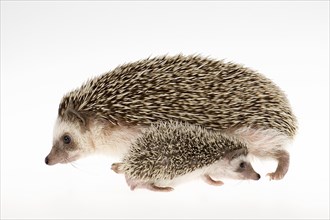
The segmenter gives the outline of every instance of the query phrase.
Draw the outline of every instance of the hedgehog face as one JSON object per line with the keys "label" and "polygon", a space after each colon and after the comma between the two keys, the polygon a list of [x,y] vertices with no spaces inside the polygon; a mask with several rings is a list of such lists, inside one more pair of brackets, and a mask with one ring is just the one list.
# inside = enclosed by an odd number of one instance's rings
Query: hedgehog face
{"label": "hedgehog face", "polygon": [[258,180],[260,179],[260,175],[254,170],[250,162],[248,161],[246,156],[241,156],[234,159],[229,162],[230,171],[229,173],[231,178],[235,179],[246,180],[250,179],[254,180]]}
{"label": "hedgehog face", "polygon": [[224,159],[219,161],[212,166],[210,172],[209,170],[209,174],[213,177],[220,178],[218,179],[224,178],[240,180],[256,180],[260,179],[260,175],[254,171],[253,167],[249,161],[247,156],[243,155],[230,159],[226,158]]}
{"label": "hedgehog face", "polygon": [[53,165],[59,163],[67,163],[72,162],[91,153],[93,150],[93,144],[89,130],[84,129],[82,124],[75,122],[65,120],[58,118],[54,128],[54,133],[53,146],[50,153],[45,159],[45,163],[48,165]]}

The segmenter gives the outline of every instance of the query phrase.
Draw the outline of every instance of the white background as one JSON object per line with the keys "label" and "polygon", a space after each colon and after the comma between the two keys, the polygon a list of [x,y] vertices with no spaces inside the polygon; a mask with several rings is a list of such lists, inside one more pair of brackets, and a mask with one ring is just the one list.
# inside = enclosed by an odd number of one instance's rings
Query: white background
{"label": "white background", "polygon": [[[1,2],[1,218],[30,218],[34,219],[67,218],[224,218],[329,218],[329,21],[329,1],[253,2],[111,2]],[[125,182],[124,177],[111,172],[110,165],[117,158],[90,157],[75,163],[76,168],[69,164],[65,165],[45,166],[44,159],[52,145],[52,130],[61,97],[67,92],[77,87],[87,79],[110,70],[121,64],[152,56],[178,53],[203,55],[243,64],[264,74],[280,86],[288,96],[299,122],[299,133],[289,149],[291,156],[290,170],[282,181],[269,181],[264,175],[274,168],[274,163],[256,161],[254,166],[262,175],[261,181],[227,181],[223,187],[210,186],[199,180],[180,185],[172,193],[158,193],[142,190],[130,191]]]}

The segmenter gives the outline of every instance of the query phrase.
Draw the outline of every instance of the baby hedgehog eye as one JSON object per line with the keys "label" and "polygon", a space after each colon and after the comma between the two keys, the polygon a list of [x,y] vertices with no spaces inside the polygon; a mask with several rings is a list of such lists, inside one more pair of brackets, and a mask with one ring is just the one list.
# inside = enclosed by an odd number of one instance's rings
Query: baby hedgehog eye
{"label": "baby hedgehog eye", "polygon": [[246,167],[246,163],[244,162],[242,162],[239,164],[240,168],[244,169]]}
{"label": "baby hedgehog eye", "polygon": [[63,138],[63,142],[66,144],[70,144],[71,142],[71,137],[67,135],[64,135]]}

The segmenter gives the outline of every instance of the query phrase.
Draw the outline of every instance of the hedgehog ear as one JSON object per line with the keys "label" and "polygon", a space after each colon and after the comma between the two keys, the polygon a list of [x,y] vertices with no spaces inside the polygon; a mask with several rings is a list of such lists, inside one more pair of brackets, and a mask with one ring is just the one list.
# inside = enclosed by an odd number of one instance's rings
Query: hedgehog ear
{"label": "hedgehog ear", "polygon": [[72,115],[74,117],[79,120],[79,122],[85,126],[86,126],[86,121],[83,115],[80,113],[72,109],[68,109],[67,111],[68,115]]}
{"label": "hedgehog ear", "polygon": [[226,154],[225,157],[225,158],[229,160],[229,161],[242,155],[246,155],[247,154],[247,150],[243,148],[239,148],[241,149],[237,149]]}

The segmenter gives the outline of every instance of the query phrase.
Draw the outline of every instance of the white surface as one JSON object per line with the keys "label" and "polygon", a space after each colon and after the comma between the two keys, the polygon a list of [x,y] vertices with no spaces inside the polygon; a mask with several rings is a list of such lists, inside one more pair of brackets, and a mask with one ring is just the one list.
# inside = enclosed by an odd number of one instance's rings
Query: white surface
{"label": "white surface", "polygon": [[[304,1],[278,2],[182,2],[142,3],[122,2],[1,2],[1,219],[26,218],[34,219],[65,218],[223,218],[329,218],[329,2]],[[50,150],[52,142],[52,130],[61,97],[67,92],[77,87],[88,78],[110,70],[120,64],[156,55],[179,53],[188,54],[194,53],[241,63],[261,72],[274,81],[286,92],[299,121],[299,135],[290,147],[291,157],[291,168],[284,180],[269,182],[265,175],[274,164],[259,161],[254,167],[263,175],[259,182],[228,182],[222,187],[217,188],[198,181],[179,186],[172,193],[157,193],[144,190],[130,191],[123,177],[110,171],[110,165],[116,158],[89,158],[76,162],[77,169],[70,165],[56,165],[52,167],[44,165],[44,158]]]}

